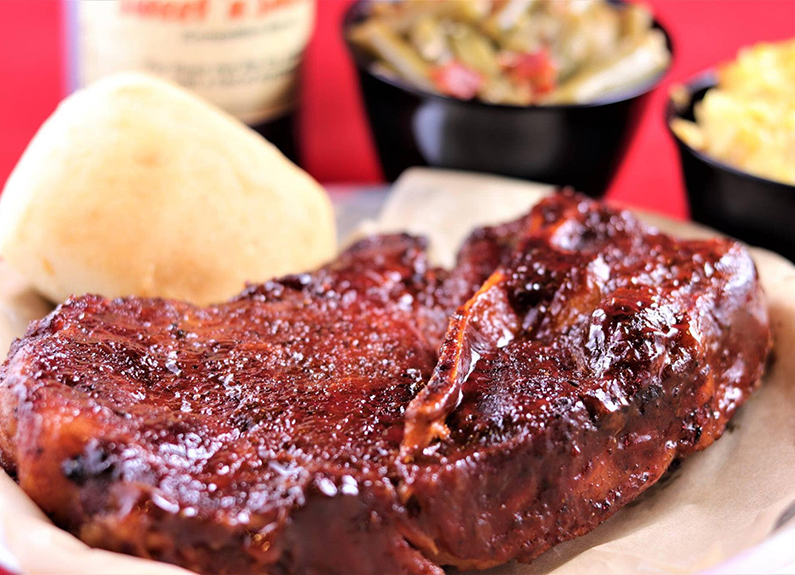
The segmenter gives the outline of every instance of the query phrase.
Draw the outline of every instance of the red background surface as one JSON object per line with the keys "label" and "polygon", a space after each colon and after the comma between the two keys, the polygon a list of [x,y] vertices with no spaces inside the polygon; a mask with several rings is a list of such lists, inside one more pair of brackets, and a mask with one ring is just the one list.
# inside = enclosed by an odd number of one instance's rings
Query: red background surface
{"label": "red background surface", "polygon": [[[609,192],[611,199],[677,216],[686,216],[686,202],[675,152],[662,120],[663,108],[668,86],[720,61],[732,58],[740,46],[764,40],[777,40],[795,35],[795,3],[791,0],[649,0],[650,4],[673,38],[676,62],[663,84],[653,95],[629,152]],[[351,0],[318,0],[316,31],[305,60],[300,131],[305,167],[323,183],[371,183],[379,181],[381,177],[352,67],[345,53],[339,29],[342,13]],[[41,123],[53,110],[62,96],[64,88],[62,10],[61,0],[0,0],[0,182],[4,182],[27,143]]]}

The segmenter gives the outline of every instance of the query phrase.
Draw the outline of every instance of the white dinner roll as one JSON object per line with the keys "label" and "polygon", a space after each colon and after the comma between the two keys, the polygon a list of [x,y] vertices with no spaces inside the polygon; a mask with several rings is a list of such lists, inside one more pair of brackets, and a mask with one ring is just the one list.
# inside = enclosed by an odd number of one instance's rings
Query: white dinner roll
{"label": "white dinner roll", "polygon": [[261,282],[277,276],[311,269],[332,258],[336,250],[335,222],[329,199],[321,186],[259,135],[229,115],[173,84],[144,74],[126,73],[105,78],[67,98],[37,132],[7,182],[0,201],[0,254],[48,298],[59,303],[71,294],[96,293],[109,297],[127,295],[154,296],[182,299],[201,304],[221,301],[239,292],[246,282]]}

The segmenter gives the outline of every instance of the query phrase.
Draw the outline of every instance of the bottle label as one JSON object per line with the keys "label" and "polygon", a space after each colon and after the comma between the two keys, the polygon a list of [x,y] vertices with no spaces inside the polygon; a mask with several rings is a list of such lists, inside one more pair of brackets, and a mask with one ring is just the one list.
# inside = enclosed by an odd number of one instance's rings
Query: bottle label
{"label": "bottle label", "polygon": [[76,78],[79,85],[84,85],[102,76],[124,70],[142,70],[168,78],[194,91],[249,124],[257,124],[284,114],[292,108],[296,99],[297,70],[314,24],[314,0],[124,0],[102,1],[81,0],[77,2],[76,22],[77,30]]}

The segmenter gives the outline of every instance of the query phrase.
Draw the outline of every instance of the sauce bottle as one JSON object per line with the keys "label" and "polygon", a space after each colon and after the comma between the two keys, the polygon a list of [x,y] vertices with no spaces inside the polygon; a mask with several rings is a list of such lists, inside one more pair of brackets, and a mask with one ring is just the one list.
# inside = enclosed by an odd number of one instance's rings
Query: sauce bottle
{"label": "sauce bottle", "polygon": [[315,0],[67,0],[65,9],[69,87],[71,91],[105,75],[124,70],[142,70],[168,78],[194,91],[248,124],[278,147],[294,161],[298,160],[294,135],[294,123],[300,62],[314,25]]}

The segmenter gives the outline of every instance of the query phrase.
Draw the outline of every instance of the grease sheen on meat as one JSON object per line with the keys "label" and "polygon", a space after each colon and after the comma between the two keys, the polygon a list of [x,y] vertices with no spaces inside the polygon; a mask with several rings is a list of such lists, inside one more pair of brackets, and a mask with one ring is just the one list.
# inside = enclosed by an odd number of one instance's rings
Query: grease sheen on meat
{"label": "grease sheen on meat", "polygon": [[394,459],[402,434],[403,409],[432,372],[441,330],[435,309],[443,278],[426,264],[424,242],[403,235],[362,241],[321,271],[254,286],[227,304],[202,308],[178,302],[132,298],[110,301],[94,296],[74,298],[37,324],[13,347],[2,385],[2,415],[6,464],[15,470],[22,488],[56,521],[89,544],[175,563],[206,573],[343,573],[353,564],[363,573],[375,573],[383,564],[412,573],[435,570],[397,531]]}
{"label": "grease sheen on meat", "polygon": [[767,313],[753,262],[745,248],[730,240],[680,241],[648,228],[626,212],[614,211],[565,193],[542,203],[534,209],[526,233],[508,264],[500,267],[452,319],[433,378],[407,409],[402,493],[423,536],[411,540],[435,561],[465,568],[484,568],[514,559],[529,561],[553,545],[589,531],[658,480],[674,460],[706,447],[721,436],[730,417],[758,384],[771,343]]}
{"label": "grease sheen on meat", "polygon": [[753,263],[744,248],[727,240],[684,243],[649,230],[629,216],[568,193],[548,198],[517,222],[476,231],[462,248],[457,267],[449,272],[428,266],[423,240],[399,235],[364,239],[322,270],[250,287],[229,303],[202,308],[179,302],[133,298],[109,301],[96,296],[73,297],[14,344],[0,375],[0,458],[22,487],[58,523],[92,545],[171,562],[205,573],[440,573],[439,564],[484,568],[516,558],[529,561],[549,546],[588,531],[657,480],[673,459],[710,445],[758,381],[769,345],[767,319]]}

